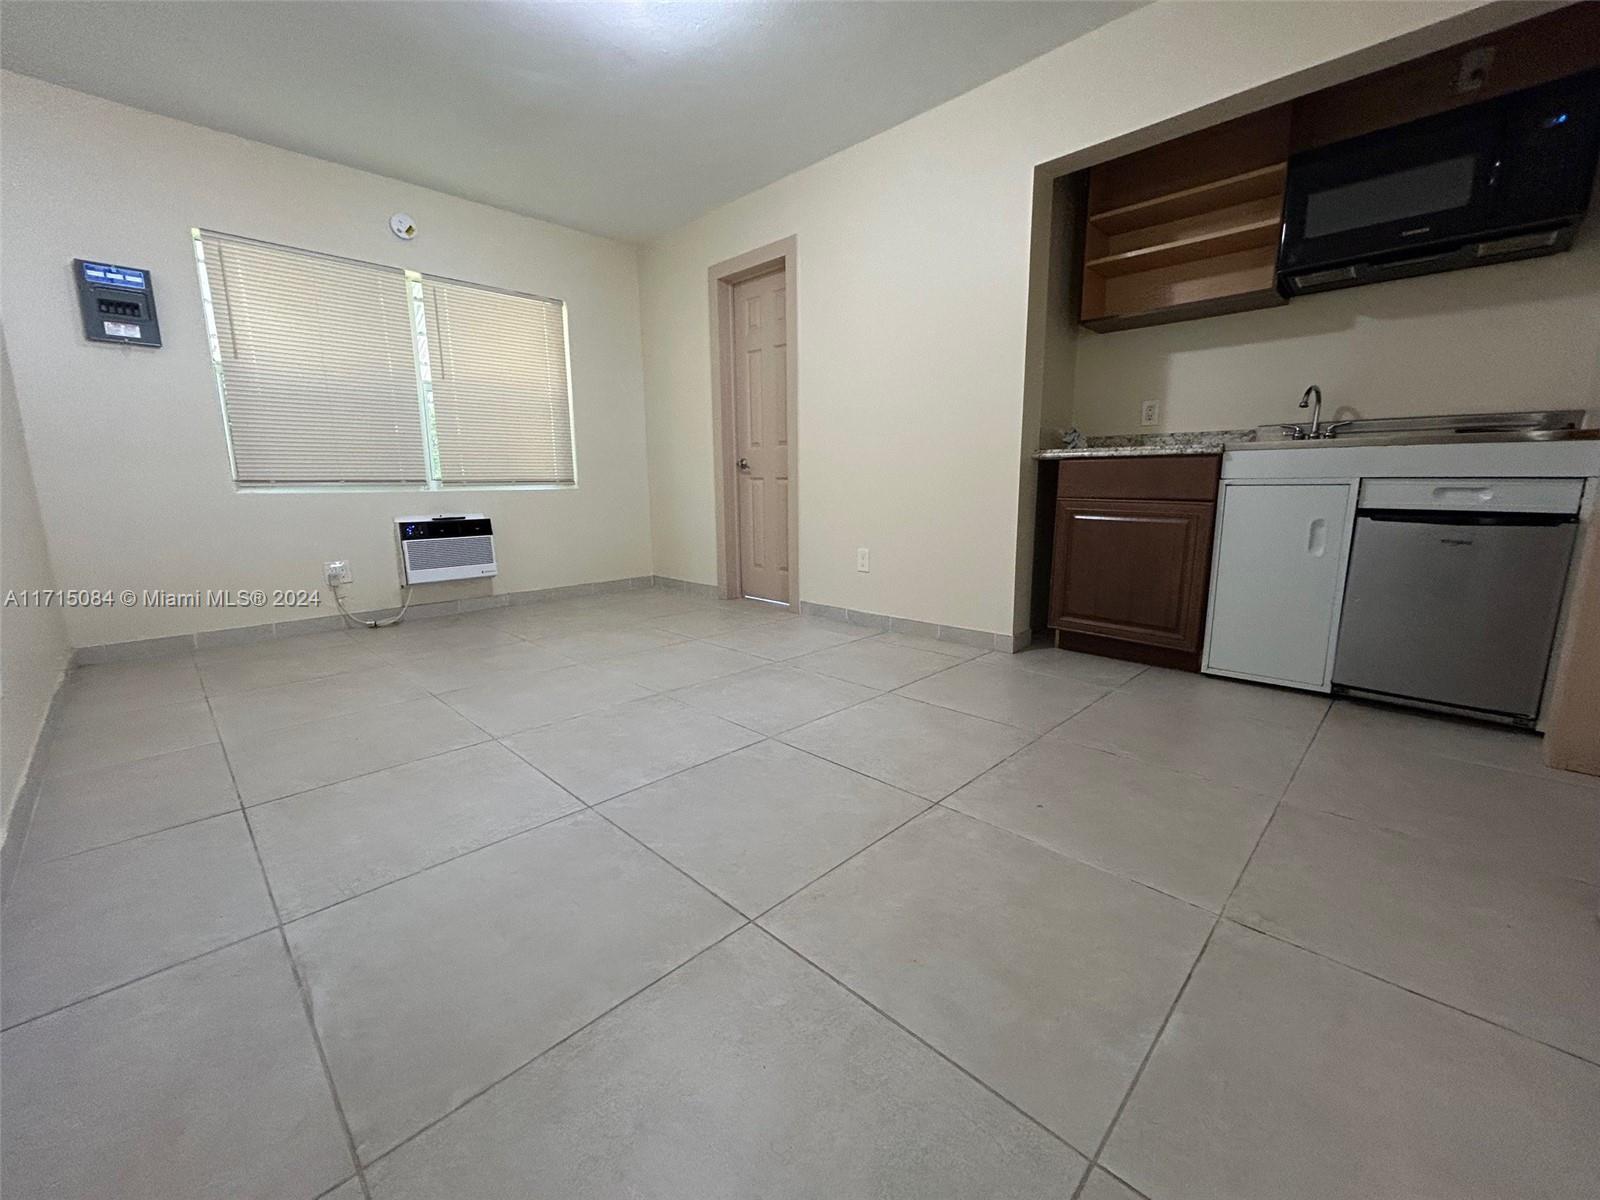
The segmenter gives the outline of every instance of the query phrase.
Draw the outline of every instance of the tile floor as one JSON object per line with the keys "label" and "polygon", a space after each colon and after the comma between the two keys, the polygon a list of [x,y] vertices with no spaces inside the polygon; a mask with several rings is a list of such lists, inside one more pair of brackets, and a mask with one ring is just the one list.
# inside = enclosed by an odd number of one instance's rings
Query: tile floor
{"label": "tile floor", "polygon": [[0,1191],[30,1200],[652,1198],[1057,1197],[1061,1200],[1594,1200],[1600,1183],[1600,781],[1545,769],[1529,736],[1043,649],[1011,655],[650,589],[74,671],[3,921]]}

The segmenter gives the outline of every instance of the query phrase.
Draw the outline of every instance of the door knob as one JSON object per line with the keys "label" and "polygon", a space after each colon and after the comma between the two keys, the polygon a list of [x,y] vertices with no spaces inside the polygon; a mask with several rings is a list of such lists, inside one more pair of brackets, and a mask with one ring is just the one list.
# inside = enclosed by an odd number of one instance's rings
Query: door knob
{"label": "door knob", "polygon": [[737,462],[737,468],[741,471],[749,471],[749,464],[746,458],[741,457]]}

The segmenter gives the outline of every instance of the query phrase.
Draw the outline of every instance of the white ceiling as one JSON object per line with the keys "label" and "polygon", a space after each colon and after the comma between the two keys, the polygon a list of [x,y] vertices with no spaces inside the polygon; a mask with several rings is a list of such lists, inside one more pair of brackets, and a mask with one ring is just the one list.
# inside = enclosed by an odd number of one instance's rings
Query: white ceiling
{"label": "white ceiling", "polygon": [[934,106],[1133,9],[1137,3],[1031,2],[586,3],[461,3],[112,0],[105,2],[6,0],[0,8],[0,59],[5,67],[129,105],[586,230],[628,239],[646,239]]}

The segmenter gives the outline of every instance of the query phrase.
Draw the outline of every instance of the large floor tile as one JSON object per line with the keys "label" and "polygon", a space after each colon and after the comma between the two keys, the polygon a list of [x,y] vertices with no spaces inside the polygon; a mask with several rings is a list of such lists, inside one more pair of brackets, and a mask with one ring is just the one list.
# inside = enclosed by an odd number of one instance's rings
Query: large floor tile
{"label": "large floor tile", "polygon": [[7,1025],[26,1020],[274,925],[275,920],[243,819],[236,812],[51,862],[25,864],[7,898],[3,919],[3,1021]]}
{"label": "large floor tile", "polygon": [[1293,947],[1224,922],[1209,945],[1102,1155],[1107,1166],[1154,1200],[1224,1197],[1239,1200],[1366,1200],[1383,1196],[1417,1200],[1591,1200],[1600,1170],[1600,1068]]}
{"label": "large floor tile", "polygon": [[723,603],[716,605],[653,618],[650,624],[685,637],[698,638],[715,637],[780,621],[795,620],[797,616],[786,609],[764,606],[744,606]]}
{"label": "large floor tile", "polygon": [[1312,729],[1290,730],[1277,725],[1225,713],[1209,713],[1201,706],[1175,705],[1165,700],[1118,690],[1074,717],[1049,736],[1096,748],[1125,754],[1227,785],[1247,788],[1277,798],[1289,782],[1312,736]]}
{"label": "large floor tile", "polygon": [[1087,682],[1035,672],[1009,669],[982,660],[953,667],[899,689],[901,695],[1036,732],[1045,732],[1102,697],[1106,689]]}
{"label": "large floor tile", "polygon": [[669,778],[605,805],[604,814],[748,915],[760,913],[926,807],[925,801],[780,743],[763,742]]}
{"label": "large floor tile", "polygon": [[1600,888],[1570,879],[1507,866],[1499,858],[1385,830],[1346,818],[1285,807],[1276,816],[1227,910],[1230,917],[1600,1063]]}
{"label": "large floor tile", "polygon": [[608,660],[607,665],[629,681],[652,691],[666,691],[686,687],[763,665],[768,660],[701,641],[687,641],[661,648]]}
{"label": "large floor tile", "polygon": [[316,1196],[352,1172],[349,1152],[281,942],[273,931],[5,1033],[0,1039],[4,1078],[0,1191],[19,1200],[276,1200]]}
{"label": "large floor tile", "polygon": [[588,662],[620,657],[679,643],[685,640],[682,636],[642,626],[596,629],[547,636],[538,643],[541,647],[575,661]]}
{"label": "large floor tile", "polygon": [[1162,705],[1181,718],[1239,718],[1271,725],[1296,733],[1308,735],[1316,731],[1330,707],[1329,698],[1324,695],[1151,666],[1122,687],[1130,695]]}
{"label": "large floor tile", "polygon": [[778,664],[773,664],[714,679],[670,694],[677,700],[772,736],[878,695],[877,690]]}
{"label": "large floor tile", "polygon": [[486,1200],[519,1200],[533,1196],[588,1200],[633,1196],[664,1200],[787,1200],[873,1197],[877,1200],[1067,1200],[1081,1175],[1083,1160],[833,983],[754,929],[739,932],[378,1164],[369,1174],[377,1200],[428,1200],[447,1195]]}
{"label": "large floor tile", "polygon": [[962,661],[975,659],[991,652],[992,640],[981,647],[947,638],[941,638],[916,633],[893,631],[877,632],[868,627],[863,627],[863,631],[874,636],[880,642],[941,654]]}
{"label": "large floor tile", "polygon": [[726,634],[717,635],[709,639],[719,645],[770,660],[782,661],[868,637],[874,631],[862,627],[818,618],[802,617],[792,620],[766,623]]}
{"label": "large floor tile", "polygon": [[517,638],[481,613],[460,616],[416,619],[377,629],[357,629],[349,634],[360,646],[401,662],[417,652],[419,647],[431,653],[443,650],[474,651],[508,646]]}
{"label": "large floor tile", "polygon": [[1524,773],[1382,743],[1348,744],[1342,738],[1318,736],[1285,796],[1286,804],[1340,814],[1393,830],[1440,840],[1538,870],[1565,874],[1600,884],[1600,796],[1591,790]]}
{"label": "large floor tile", "polygon": [[1079,1200],[1142,1200],[1139,1194],[1103,1169],[1097,1167],[1091,1172],[1084,1189],[1080,1194]]}
{"label": "large floor tile", "polygon": [[201,700],[204,694],[192,656],[186,654],[165,658],[84,666],[73,669],[63,684],[59,720],[61,728],[70,728],[85,719],[137,709]]}
{"label": "large floor tile", "polygon": [[935,810],[898,830],[762,918],[773,932],[1076,1146],[1092,1149],[1104,1133],[1215,919],[1208,913],[961,815]]}
{"label": "large floor tile", "polygon": [[236,809],[239,800],[221,746],[214,743],[120,764],[55,776],[42,782],[26,835],[24,853],[29,861],[57,858]]}
{"label": "large floor tile", "polygon": [[586,803],[601,802],[759,740],[759,734],[664,696],[655,696],[507,738],[506,745]]}
{"label": "large floor tile", "polygon": [[1322,733],[1322,739],[1338,749],[1365,750],[1381,747],[1404,753],[1424,751],[1474,763],[1512,770],[1552,782],[1600,790],[1600,776],[1549,768],[1543,761],[1543,737],[1535,733],[1345,700],[1335,702]]}
{"label": "large floor tile", "polygon": [[1069,856],[1134,879],[1214,911],[1220,910],[1276,804],[1272,798],[1240,788],[1232,788],[1135,759],[1048,738],[1029,746],[946,799],[946,805],[1005,828]]}
{"label": "large floor tile", "polygon": [[306,723],[419,698],[427,694],[406,674],[393,668],[374,668],[217,696],[210,704],[219,730],[225,741],[241,735],[266,733]]}
{"label": "large floor tile", "polygon": [[984,657],[983,662],[1054,676],[1080,680],[1106,688],[1120,687],[1149,668],[1141,664],[1107,657],[1057,649],[1049,646],[1035,646],[1016,653],[992,652]]}
{"label": "large floor tile", "polygon": [[485,732],[432,696],[410,700],[268,732],[229,734],[225,742],[241,796],[247,805],[301,792],[486,740]]}
{"label": "large floor tile", "polygon": [[643,588],[594,597],[591,607],[620,616],[644,619],[679,614],[707,608],[707,601],[687,592],[653,588]]}
{"label": "large floor tile", "polygon": [[384,659],[375,646],[355,633],[328,632],[243,645],[196,651],[195,658],[208,695],[214,698],[228,693],[284,684],[384,665]]}
{"label": "large floor tile", "polygon": [[900,687],[953,666],[952,656],[874,637],[847,643],[791,660],[795,666],[870,687],[887,690]]}
{"label": "large floor tile", "polygon": [[218,736],[208,705],[202,700],[144,708],[89,718],[56,733],[50,741],[45,764],[46,776],[110,766],[215,742]]}
{"label": "large floor tile", "polygon": [[542,672],[574,665],[572,660],[540,644],[518,640],[513,643],[469,650],[451,650],[431,651],[424,645],[418,645],[419,654],[395,660],[394,667],[427,691],[437,694],[497,680],[524,679]]}
{"label": "large floor tile", "polygon": [[250,813],[257,844],[282,915],[288,921],[580,808],[581,804],[499,743],[482,743],[258,806]]}
{"label": "large floor tile", "polygon": [[736,927],[740,918],[678,872],[599,818],[582,812],[410,877],[286,926],[287,934],[311,988],[316,1017],[339,1091],[362,1156],[367,1162]]}
{"label": "large floor tile", "polygon": [[584,631],[613,629],[640,624],[639,619],[612,612],[591,602],[570,600],[520,605],[497,610],[484,616],[483,620],[518,638],[537,642],[553,636],[565,636]]}
{"label": "large floor tile", "polygon": [[579,665],[541,672],[531,677],[509,674],[442,694],[442,699],[462,715],[498,738],[628,701],[644,698],[651,693],[605,666]]}
{"label": "large floor tile", "polygon": [[930,800],[939,800],[1027,743],[1032,735],[1015,728],[891,694],[789,731],[782,740]]}

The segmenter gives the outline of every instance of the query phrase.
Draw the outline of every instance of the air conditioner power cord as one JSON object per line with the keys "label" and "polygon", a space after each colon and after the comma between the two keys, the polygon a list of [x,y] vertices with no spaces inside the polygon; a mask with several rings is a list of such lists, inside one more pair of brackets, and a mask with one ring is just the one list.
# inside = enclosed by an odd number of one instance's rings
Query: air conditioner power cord
{"label": "air conditioner power cord", "polygon": [[386,628],[400,623],[404,618],[411,602],[414,589],[412,585],[406,585],[403,590],[403,604],[395,615],[386,619],[369,621],[355,618],[345,607],[340,590],[341,584],[330,584],[338,611],[349,626],[359,626],[371,629]]}

